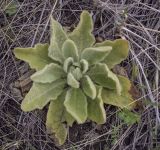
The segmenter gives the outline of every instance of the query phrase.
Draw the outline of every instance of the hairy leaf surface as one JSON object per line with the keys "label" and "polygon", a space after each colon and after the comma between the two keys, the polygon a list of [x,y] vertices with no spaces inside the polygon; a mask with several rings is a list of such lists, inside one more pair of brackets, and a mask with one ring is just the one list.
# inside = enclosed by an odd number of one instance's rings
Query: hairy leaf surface
{"label": "hairy leaf surface", "polygon": [[80,19],[80,21],[78,25],[74,30],[69,36],[69,38],[73,40],[77,46],[77,47],[79,51],[79,53],[84,49],[91,46],[95,43],[95,39],[91,32],[92,32],[93,28],[93,25],[92,18],[88,12],[87,11],[83,11],[81,14]]}
{"label": "hairy leaf surface", "polygon": [[68,90],[67,93],[64,104],[66,108],[67,111],[76,119],[78,123],[84,123],[86,121],[87,117],[87,101],[86,96],[85,96],[80,88],[76,89],[72,88]]}
{"label": "hairy leaf surface", "polygon": [[62,27],[58,22],[51,17],[51,36],[49,50],[49,55],[48,53],[49,57],[50,57],[54,60],[59,62],[62,63],[64,59],[62,53],[62,47],[63,43],[67,40],[67,36]]}
{"label": "hairy leaf surface", "polygon": [[56,42],[53,41],[52,44],[51,42],[48,50],[49,51],[48,56],[53,59],[53,60],[58,62],[62,64],[64,60],[62,53],[58,46]]}
{"label": "hairy leaf surface", "polygon": [[88,99],[88,118],[93,121],[94,121],[98,124],[102,124],[106,122],[106,116],[104,106],[103,100],[102,100],[101,96],[102,86],[101,88],[97,88],[98,94],[96,98],[94,99],[96,100],[93,100],[89,98]]}
{"label": "hairy leaf surface", "polygon": [[63,68],[66,73],[70,70],[68,69],[73,65],[73,61],[74,62],[72,57],[67,58],[64,62],[63,67]]}
{"label": "hairy leaf surface", "polygon": [[97,64],[93,67],[92,67],[88,73],[88,74],[91,78],[94,81],[100,85],[100,86],[105,87],[109,89],[116,89],[118,94],[122,93],[121,92],[121,86],[119,82],[119,80],[115,74],[109,70],[109,69],[106,64],[102,63],[99,63]]}
{"label": "hairy leaf surface", "polygon": [[107,55],[104,61],[107,65],[109,68],[113,68],[116,64],[118,64],[122,61],[127,58],[129,50],[129,45],[127,40],[119,39],[118,39],[114,41],[110,41],[108,40],[101,43],[98,43],[94,46],[98,47],[105,46],[110,46],[112,47],[112,51],[108,54],[110,55]]}
{"label": "hairy leaf surface", "polygon": [[52,63],[49,63],[51,64],[45,66],[42,70],[38,71],[31,76],[31,78],[34,82],[43,83],[50,83],[57,80],[57,79],[61,79],[59,78],[64,77],[65,73],[64,75],[65,72],[64,72],[62,67],[56,64]]}
{"label": "hairy leaf surface", "polygon": [[59,143],[60,144],[64,144],[65,141],[67,137],[67,130],[64,124],[63,123],[65,119],[64,116],[65,114],[64,113],[66,112],[63,104],[65,95],[63,92],[63,94],[59,96],[56,100],[52,101],[51,102],[49,106],[49,109],[47,115],[46,126],[48,130],[52,133],[54,133],[56,138],[58,139]]}
{"label": "hairy leaf surface", "polygon": [[79,81],[82,77],[82,73],[80,69],[81,68],[76,67],[78,68],[76,68],[72,70],[71,71],[75,79]]}
{"label": "hairy leaf surface", "polygon": [[65,41],[62,48],[63,54],[65,58],[71,57],[75,60],[73,61],[78,61],[78,51],[76,46],[74,42],[73,41],[68,39],[68,40]]}
{"label": "hairy leaf surface", "polygon": [[29,63],[30,67],[33,69],[39,70],[43,69],[46,65],[52,63],[50,62],[54,62],[48,57],[48,49],[49,45],[47,44],[36,44],[35,47],[31,48],[33,47],[25,48],[15,48],[14,51],[15,56],[20,59],[28,63]]}
{"label": "hairy leaf surface", "polygon": [[105,57],[109,54],[112,49],[112,47],[106,46],[102,47],[94,47],[96,48],[92,47],[88,48],[84,49],[84,50],[81,55],[81,58],[87,60],[90,65],[92,65],[100,62],[104,60]]}
{"label": "hairy leaf surface", "polygon": [[85,94],[91,98],[91,99],[95,99],[96,97],[96,88],[93,82],[90,78],[90,77],[86,75],[86,76],[83,77],[81,82],[82,84],[82,88]]}
{"label": "hairy leaf surface", "polygon": [[89,67],[89,66],[88,62],[84,59],[81,59],[80,63],[82,71],[83,75],[84,74],[88,71]]}
{"label": "hairy leaf surface", "polygon": [[68,73],[67,78],[67,84],[74,88],[79,88],[80,84],[75,78],[72,73]]}
{"label": "hairy leaf surface", "polygon": [[35,109],[42,109],[48,102],[57,98],[62,92],[66,82],[65,80],[61,80],[62,79],[55,81],[56,82],[41,84],[43,83],[33,83],[33,85],[28,94],[27,94],[22,102],[21,107],[23,111],[31,111]]}
{"label": "hairy leaf surface", "polygon": [[104,103],[116,106],[122,108],[124,108],[131,109],[135,107],[135,104],[133,99],[129,92],[131,87],[131,84],[129,80],[128,79],[128,78],[122,76],[118,76],[120,82],[122,87],[122,90],[121,95],[118,95],[116,91],[111,90],[107,89],[104,88],[102,91],[102,98],[104,102]]}

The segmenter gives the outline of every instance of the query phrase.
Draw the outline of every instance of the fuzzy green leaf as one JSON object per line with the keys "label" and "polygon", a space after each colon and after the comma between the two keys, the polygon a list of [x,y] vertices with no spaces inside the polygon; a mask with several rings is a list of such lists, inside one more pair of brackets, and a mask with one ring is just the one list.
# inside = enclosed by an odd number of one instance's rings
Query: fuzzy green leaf
{"label": "fuzzy green leaf", "polygon": [[135,104],[133,99],[129,92],[131,87],[131,84],[129,80],[128,79],[128,78],[122,76],[118,76],[120,83],[122,87],[122,90],[121,95],[118,95],[116,91],[114,90],[103,89],[102,94],[102,98],[104,102],[104,103],[116,106],[122,108],[124,108],[131,109],[135,107]]}
{"label": "fuzzy green leaf", "polygon": [[95,39],[91,32],[92,32],[93,28],[93,25],[92,18],[88,12],[87,11],[83,11],[81,14],[80,19],[80,21],[78,25],[74,30],[69,36],[70,39],[74,41],[80,53],[83,49],[84,49],[88,47],[90,47],[95,43]]}
{"label": "fuzzy green leaf", "polygon": [[81,58],[87,60],[90,65],[92,65],[100,62],[104,60],[105,57],[109,54],[112,49],[112,47],[106,46],[102,47],[92,47],[84,49],[84,50],[81,55]]}
{"label": "fuzzy green leaf", "polygon": [[118,94],[120,95],[121,91],[121,86],[117,77],[114,73],[110,71],[106,64],[102,63],[99,63],[97,64],[93,67],[92,67],[88,73],[88,74],[91,78],[92,80],[98,84],[103,87],[105,87],[109,89],[116,89]]}
{"label": "fuzzy green leaf", "polygon": [[50,64],[45,66],[42,70],[38,71],[31,76],[31,78],[34,82],[43,83],[50,83],[57,80],[58,79],[59,79],[64,76],[64,73],[66,72],[64,72],[62,67],[56,64],[52,63]]}
{"label": "fuzzy green leaf", "polygon": [[65,109],[63,104],[65,95],[63,94],[59,96],[56,100],[52,101],[51,102],[49,106],[49,109],[47,115],[46,126],[48,130],[52,133],[55,133],[55,136],[58,140],[60,145],[64,144],[65,141],[67,137],[67,130],[64,124],[63,125],[64,119],[64,117],[65,113],[64,115],[65,110],[64,112]]}
{"label": "fuzzy green leaf", "polygon": [[48,56],[53,59],[53,60],[58,62],[62,64],[62,63],[64,60],[62,53],[60,49],[55,41],[54,41],[51,43],[50,44],[48,51]]}
{"label": "fuzzy green leaf", "polygon": [[78,68],[74,69],[71,71],[75,79],[79,81],[82,77],[82,73],[80,69],[81,68],[76,67]]}
{"label": "fuzzy green leaf", "polygon": [[64,122],[67,122],[67,125],[72,126],[72,125],[75,120],[66,110],[63,103],[64,103],[66,92],[65,90],[59,97],[58,95],[58,98],[50,103],[49,108],[47,115],[46,125],[48,130],[52,132],[50,133],[55,133],[55,136],[58,140],[60,145],[64,144],[65,141],[67,136],[67,130],[64,124]]}
{"label": "fuzzy green leaf", "polygon": [[76,119],[78,123],[84,123],[86,121],[87,117],[87,101],[86,96],[85,96],[80,88],[76,89],[74,88],[72,88],[67,91],[67,95],[66,95],[64,104],[66,108],[67,111]]}
{"label": "fuzzy green leaf", "polygon": [[80,84],[75,78],[72,73],[68,73],[67,78],[67,84],[74,88],[79,88]]}
{"label": "fuzzy green leaf", "polygon": [[67,40],[67,36],[62,27],[58,22],[51,17],[51,27],[50,25],[51,31],[51,36],[49,50],[49,55],[48,53],[49,57],[50,57],[54,60],[59,62],[62,63],[64,59],[62,53],[62,47],[63,43]]}
{"label": "fuzzy green leaf", "polygon": [[102,124],[106,122],[106,115],[104,107],[103,101],[101,97],[101,94],[102,88],[97,88],[98,94],[95,100],[93,100],[89,98],[88,99],[88,118],[93,121],[94,121],[98,124]]}
{"label": "fuzzy green leaf", "polygon": [[80,63],[82,70],[83,75],[84,74],[88,71],[89,67],[89,66],[88,62],[84,59],[81,59]]}
{"label": "fuzzy green leaf", "polygon": [[110,55],[107,55],[104,61],[107,65],[109,68],[113,68],[116,64],[118,64],[122,61],[127,58],[129,50],[129,45],[127,40],[119,39],[118,39],[114,41],[110,41],[108,40],[101,43],[98,43],[94,46],[99,47],[106,46],[110,46],[112,47],[112,51],[108,54]]}
{"label": "fuzzy green leaf", "polygon": [[66,34],[63,29],[63,28],[60,23],[55,20],[51,17],[51,42],[54,41],[55,41],[60,49],[62,49],[63,43],[68,39]]}
{"label": "fuzzy green leaf", "polygon": [[135,123],[140,121],[140,115],[136,113],[134,113],[128,110],[128,109],[124,109],[118,113],[119,118],[123,120],[126,124],[131,125]]}
{"label": "fuzzy green leaf", "polygon": [[67,111],[65,107],[63,108],[65,108],[64,113],[64,118],[67,123],[68,126],[72,127],[73,124],[75,120]]}
{"label": "fuzzy green leaf", "polygon": [[62,48],[62,51],[65,58],[71,57],[75,60],[73,61],[78,61],[78,52],[77,48],[75,44],[72,40],[69,39],[65,41]]}
{"label": "fuzzy green leaf", "polygon": [[73,64],[73,62],[74,62],[72,57],[67,58],[64,62],[63,67],[63,68],[66,73],[68,73],[68,72],[70,68]]}
{"label": "fuzzy green leaf", "polygon": [[96,97],[96,88],[94,84],[90,78],[90,77],[86,75],[86,76],[83,77],[81,82],[82,84],[82,88],[85,94],[91,98],[91,99],[95,99]]}
{"label": "fuzzy green leaf", "polygon": [[46,65],[51,63],[52,62],[54,61],[48,57],[48,44],[36,44],[34,48],[28,47],[30,48],[16,48],[14,49],[14,53],[17,58],[22,60],[28,63],[29,63],[30,67],[34,69],[39,70],[43,69]]}
{"label": "fuzzy green leaf", "polygon": [[67,81],[59,79],[61,80],[54,81],[56,82],[41,84],[43,83],[33,83],[33,85],[29,92],[25,97],[23,101],[22,100],[21,109],[24,111],[31,111],[35,109],[42,109],[48,102],[57,98],[62,92],[64,88],[66,82]]}

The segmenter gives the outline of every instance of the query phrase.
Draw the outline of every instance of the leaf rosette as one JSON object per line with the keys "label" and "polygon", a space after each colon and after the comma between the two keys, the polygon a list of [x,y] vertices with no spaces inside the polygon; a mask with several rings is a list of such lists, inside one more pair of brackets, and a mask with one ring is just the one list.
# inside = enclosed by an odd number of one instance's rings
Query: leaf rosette
{"label": "leaf rosette", "polygon": [[61,25],[51,17],[51,33],[50,44],[36,44],[34,48],[15,48],[14,52],[16,57],[30,64],[30,68],[37,70],[31,77],[33,82],[33,86],[25,97],[21,105],[22,111],[31,111],[37,109],[41,109],[49,103],[49,109],[47,115],[46,127],[59,139],[59,144],[63,144],[65,142],[67,135],[67,127],[72,125],[74,121],[80,124],[85,122],[88,119],[93,121],[98,124],[102,124],[106,122],[106,116],[104,107],[104,103],[114,105],[123,108],[132,109],[134,105],[132,97],[129,93],[131,85],[130,81],[127,78],[114,74],[111,70],[114,66],[118,64],[126,58],[128,54],[128,43],[126,40],[118,39],[114,41],[110,41],[108,40],[101,43],[95,43],[95,39],[92,33],[93,28],[93,24],[91,16],[87,11],[83,11],[80,18],[80,21],[76,28],[70,33],[66,33]]}

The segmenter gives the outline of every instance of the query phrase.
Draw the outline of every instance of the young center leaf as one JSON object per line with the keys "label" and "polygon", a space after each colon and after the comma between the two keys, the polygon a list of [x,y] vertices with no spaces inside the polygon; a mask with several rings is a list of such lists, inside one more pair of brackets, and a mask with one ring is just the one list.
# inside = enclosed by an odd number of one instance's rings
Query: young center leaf
{"label": "young center leaf", "polygon": [[82,73],[80,68],[78,67],[77,67],[72,70],[71,68],[71,71],[73,75],[76,80],[80,81],[80,80],[82,77]]}
{"label": "young center leaf", "polygon": [[92,36],[93,25],[92,18],[88,12],[87,11],[83,11],[81,14],[80,19],[80,21],[78,25],[73,31],[70,35],[69,33],[69,38],[74,41],[78,49],[79,53],[84,49],[88,47],[90,47],[95,43],[95,39],[93,34]]}
{"label": "young center leaf", "polygon": [[68,73],[67,78],[67,84],[74,88],[79,88],[80,84],[75,78],[72,73]]}
{"label": "young center leaf", "polygon": [[78,51],[76,46],[72,40],[69,39],[65,41],[62,48],[63,56],[64,54],[65,59],[71,57],[75,60],[73,61],[78,61]]}
{"label": "young center leaf", "polygon": [[72,57],[67,58],[64,62],[63,67],[63,68],[66,73],[68,72],[70,68],[73,64],[74,61]]}
{"label": "young center leaf", "polygon": [[48,49],[49,45],[47,44],[36,44],[35,47],[31,48],[33,47],[25,48],[16,48],[14,49],[14,53],[17,58],[22,60],[28,63],[29,63],[30,67],[33,69],[39,70],[43,69],[46,65],[51,63],[52,62],[54,61],[52,59],[48,57]]}
{"label": "young center leaf", "polygon": [[108,40],[101,43],[98,43],[94,46],[99,47],[106,46],[110,46],[112,47],[112,51],[108,54],[104,60],[104,64],[105,62],[109,68],[113,68],[114,66],[118,64],[122,61],[127,58],[129,50],[129,44],[127,40],[119,39],[118,39],[114,41],[110,41]]}
{"label": "young center leaf", "polygon": [[84,74],[88,71],[89,67],[89,66],[88,62],[84,59],[81,59],[80,61],[81,71],[82,69],[82,74]]}
{"label": "young center leaf", "polygon": [[82,88],[85,94],[92,99],[95,99],[96,97],[96,88],[93,82],[90,78],[90,77],[86,75],[86,76],[83,77],[81,82]]}

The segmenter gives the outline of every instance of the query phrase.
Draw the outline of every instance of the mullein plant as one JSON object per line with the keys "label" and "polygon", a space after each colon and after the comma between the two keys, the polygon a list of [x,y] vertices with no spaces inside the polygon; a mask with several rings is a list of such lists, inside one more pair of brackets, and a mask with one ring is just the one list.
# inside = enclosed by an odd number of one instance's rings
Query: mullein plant
{"label": "mullein plant", "polygon": [[29,63],[30,67],[36,71],[31,77],[33,84],[30,90],[22,102],[21,109],[26,112],[35,110],[36,109],[43,109],[48,103],[49,105],[48,111],[47,113],[46,126],[49,131],[55,135],[58,140],[60,145],[64,144],[67,137],[68,127],[71,127],[74,122],[81,124],[88,120],[94,121],[98,124],[104,124],[106,121],[106,115],[104,107],[104,104],[108,104],[116,106],[123,109],[124,108],[130,110],[134,108],[135,104],[133,99],[129,92],[131,87],[130,81],[124,76],[117,75],[111,71],[113,67],[128,57],[129,45],[127,40],[119,39],[113,41],[107,40],[101,43],[96,43],[94,35],[92,34],[93,26],[92,18],[87,11],[83,11],[80,17],[80,21],[76,28],[71,33],[66,33],[62,26],[56,21],[52,17],[50,23],[51,33],[50,44],[36,44],[35,47],[25,48],[15,48],[14,53],[17,58]]}

